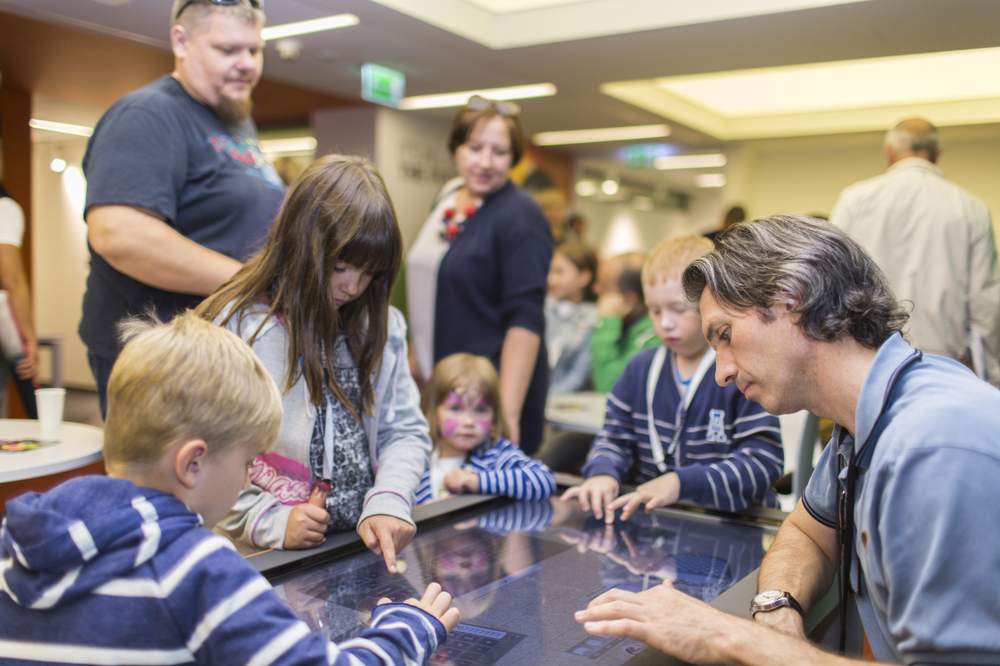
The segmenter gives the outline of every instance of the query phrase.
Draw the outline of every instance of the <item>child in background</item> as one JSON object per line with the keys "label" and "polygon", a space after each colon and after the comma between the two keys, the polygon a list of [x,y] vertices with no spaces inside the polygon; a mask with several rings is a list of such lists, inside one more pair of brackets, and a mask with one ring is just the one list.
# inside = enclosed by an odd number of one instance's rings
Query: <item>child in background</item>
{"label": "child in background", "polygon": [[429,468],[425,473],[417,493],[417,503],[423,503],[452,494],[472,493],[501,495],[524,500],[536,500],[548,498],[555,491],[555,482],[551,472],[544,464],[528,457],[514,444],[502,436],[502,427],[498,376],[487,358],[459,352],[444,358],[435,367],[425,392],[424,408],[434,442],[434,447]]}
{"label": "child in background", "polygon": [[379,173],[363,158],[329,155],[312,162],[291,188],[263,249],[243,266],[232,279],[200,305],[197,313],[237,333],[252,347],[282,391],[284,417],[274,453],[255,462],[250,484],[219,528],[233,537],[263,548],[305,548],[322,544],[328,531],[356,530],[367,547],[383,556],[389,571],[395,571],[395,554],[409,542],[416,529],[411,516],[413,494],[427,465],[431,445],[417,390],[408,368],[405,326],[402,315],[388,304],[389,291],[401,263],[402,239],[391,200]]}
{"label": "child in background", "polygon": [[641,350],[658,346],[658,341],[646,311],[640,270],[626,265],[621,270],[615,282],[616,290],[609,293],[602,293],[598,305],[599,320],[591,341],[591,377],[594,390],[603,393],[609,391],[621,375],[629,361]]}
{"label": "child in background", "polygon": [[188,312],[163,326],[134,321],[125,325],[125,344],[110,376],[103,452],[108,475],[73,478],[45,494],[31,492],[8,503],[0,540],[5,570],[0,595],[0,663],[338,664],[423,665],[459,619],[449,596],[434,582],[420,600],[376,606],[370,628],[344,646],[329,643],[322,634],[310,632],[228,540],[206,529],[226,513],[247,481],[250,462],[275,441],[281,421],[281,399],[271,377],[252,351],[236,336]]}
{"label": "child in background", "polygon": [[[627,519],[642,504],[648,510],[682,500],[732,512],[742,511],[754,504],[778,505],[771,486],[784,469],[778,419],[742,395],[734,382],[722,388],[715,383],[715,354],[704,337],[697,305],[685,299],[680,276],[690,263],[713,250],[713,244],[703,237],[687,236],[660,242],[644,265],[642,275],[645,298],[660,347],[641,352],[631,361],[609,395],[604,427],[596,438],[583,470],[586,482],[564,494],[564,499],[577,499],[582,509],[613,523],[616,509],[623,508],[622,519]],[[621,483],[640,484],[635,492],[618,498]]]}
{"label": "child in background", "polygon": [[578,242],[565,242],[556,246],[548,276],[548,294],[545,304],[545,338],[550,366],[549,394],[584,390],[590,384],[590,344],[592,332],[597,321],[597,312],[593,287],[597,269],[597,258],[590,248]]}

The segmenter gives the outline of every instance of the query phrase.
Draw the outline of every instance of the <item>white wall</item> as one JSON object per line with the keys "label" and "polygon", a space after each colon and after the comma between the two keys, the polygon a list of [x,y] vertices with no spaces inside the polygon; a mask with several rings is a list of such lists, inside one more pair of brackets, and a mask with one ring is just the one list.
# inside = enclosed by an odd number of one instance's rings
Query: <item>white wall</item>
{"label": "white wall", "polygon": [[352,107],[321,110],[313,113],[310,119],[310,124],[317,143],[316,157],[332,153],[358,155],[374,160],[375,148],[375,109],[371,107]]}
{"label": "white wall", "polygon": [[575,208],[587,221],[587,241],[596,248],[599,256],[609,256],[628,251],[648,251],[664,238],[689,233],[701,233],[712,229],[717,224],[723,204],[720,190],[707,189],[693,192],[688,210],[678,210],[658,207],[651,211],[638,210],[628,202],[608,203],[577,196]]}
{"label": "white wall", "polygon": [[[759,217],[778,212],[830,214],[840,192],[850,183],[882,173],[886,166],[882,150],[883,132],[821,137],[748,142],[733,151],[740,155],[746,176],[740,192],[727,187],[723,195],[729,200],[742,199],[752,217]],[[1000,125],[945,128],[941,130],[942,155],[939,164],[947,178],[984,199],[993,214],[995,228],[999,231],[1000,205]]]}
{"label": "white wall", "polygon": [[425,221],[434,198],[444,183],[456,173],[446,146],[450,123],[444,120],[421,117],[388,109],[378,109],[375,128],[375,161],[381,172],[394,203],[406,248],[410,246]]}
{"label": "white wall", "polygon": [[[32,244],[33,277],[32,288],[35,322],[39,337],[57,336],[62,338],[64,382],[71,387],[96,388],[86,358],[86,350],[77,333],[82,309],[82,300],[89,268],[89,257],[86,244],[86,229],[82,218],[85,184],[80,166],[86,145],[86,139],[69,137],[58,143],[37,143],[33,145]],[[63,174],[55,174],[48,166],[55,155],[71,164]],[[40,379],[46,383],[50,378],[49,355],[43,352]]]}
{"label": "white wall", "polygon": [[447,121],[420,117],[384,108],[364,107],[348,109],[334,109],[315,113],[311,120],[314,133],[317,139],[317,155],[333,152],[362,155],[372,160],[381,172],[396,209],[406,248],[412,242],[428,214],[432,200],[440,188],[455,172],[446,144],[449,125]]}

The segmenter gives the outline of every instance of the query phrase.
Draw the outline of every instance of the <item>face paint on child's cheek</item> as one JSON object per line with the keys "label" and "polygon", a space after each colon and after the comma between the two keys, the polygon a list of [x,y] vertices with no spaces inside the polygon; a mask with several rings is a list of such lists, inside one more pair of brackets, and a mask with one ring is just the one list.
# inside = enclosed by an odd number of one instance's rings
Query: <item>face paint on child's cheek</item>
{"label": "face paint on child's cheek", "polygon": [[447,438],[452,437],[457,431],[460,425],[460,420],[453,418],[445,418],[441,424],[442,435]]}

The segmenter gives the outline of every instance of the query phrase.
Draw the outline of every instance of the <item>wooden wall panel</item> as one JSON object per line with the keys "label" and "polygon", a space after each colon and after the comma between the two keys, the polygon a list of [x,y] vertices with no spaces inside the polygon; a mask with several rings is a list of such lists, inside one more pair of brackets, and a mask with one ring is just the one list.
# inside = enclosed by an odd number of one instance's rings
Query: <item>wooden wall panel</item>
{"label": "wooden wall panel", "polygon": [[[106,107],[122,96],[171,71],[174,65],[171,52],[129,40],[0,12],[0,65],[5,85],[61,101],[90,106]],[[255,90],[255,118],[259,124],[307,124],[311,111],[359,103],[324,93],[266,79]]]}

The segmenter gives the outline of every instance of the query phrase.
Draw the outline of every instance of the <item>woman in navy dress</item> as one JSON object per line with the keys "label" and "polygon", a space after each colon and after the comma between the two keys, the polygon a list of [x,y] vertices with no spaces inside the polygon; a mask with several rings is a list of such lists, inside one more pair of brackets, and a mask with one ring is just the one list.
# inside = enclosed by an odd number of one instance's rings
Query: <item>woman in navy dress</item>
{"label": "woman in navy dress", "polygon": [[456,115],[447,143],[460,176],[445,186],[408,256],[407,290],[411,333],[418,372],[425,380],[438,360],[459,351],[488,357],[498,369],[505,424],[509,438],[530,455],[541,445],[549,370],[544,347],[544,298],[553,242],[546,218],[531,196],[509,181],[509,171],[523,155],[524,140],[514,103],[495,102],[475,96]]}

